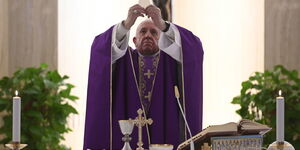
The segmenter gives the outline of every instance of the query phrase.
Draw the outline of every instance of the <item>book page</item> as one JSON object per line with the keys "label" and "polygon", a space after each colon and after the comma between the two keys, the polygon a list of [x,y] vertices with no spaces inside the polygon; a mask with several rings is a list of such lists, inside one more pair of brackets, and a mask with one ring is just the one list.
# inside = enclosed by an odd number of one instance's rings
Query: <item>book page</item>
{"label": "book page", "polygon": [[249,120],[244,119],[239,122],[239,132],[242,134],[259,134],[263,135],[264,134],[270,130],[272,129],[266,125],[265,125]]}

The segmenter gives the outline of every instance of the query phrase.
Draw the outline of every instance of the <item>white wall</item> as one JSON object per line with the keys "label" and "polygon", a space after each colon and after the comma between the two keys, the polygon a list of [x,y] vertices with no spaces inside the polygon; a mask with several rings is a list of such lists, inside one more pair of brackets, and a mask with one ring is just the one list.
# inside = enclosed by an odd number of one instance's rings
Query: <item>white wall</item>
{"label": "white wall", "polygon": [[[263,21],[264,1],[259,0],[174,0],[174,22],[189,29],[201,38],[204,48],[205,53],[204,62],[204,127],[210,124],[216,124],[225,123],[231,121],[238,121],[239,117],[235,114],[235,110],[239,107],[230,104],[231,99],[238,94],[241,87],[240,83],[247,78],[252,72],[263,70],[263,44],[264,26]],[[80,114],[70,118],[69,122],[69,126],[73,129],[72,133],[66,134],[64,143],[70,146],[75,150],[82,150],[86,99],[87,80],[90,50],[91,45],[94,37],[107,29],[112,25],[117,23],[126,18],[128,8],[139,1],[137,0],[115,0],[111,1],[103,0],[59,0],[59,21],[58,25],[59,29],[59,52],[59,62],[58,64],[60,73],[70,75],[69,82],[77,86],[72,93],[80,97],[75,105]]]}
{"label": "white wall", "polygon": [[174,0],[174,21],[178,24],[183,26],[189,29],[199,36],[202,41],[204,49],[204,117],[203,128],[209,125],[226,123],[231,121],[236,122],[241,118],[235,112],[240,106],[230,104],[233,97],[239,94],[241,87],[241,82],[248,79],[251,74],[256,71],[263,71],[264,65],[264,0],[187,0],[183,1],[179,0]]}
{"label": "white wall", "polygon": [[82,149],[83,141],[84,123],[85,117],[86,97],[87,85],[88,71],[90,52],[90,48],[94,38],[97,35],[108,29],[111,25],[118,23],[127,17],[127,10],[129,7],[138,2],[133,0],[128,1],[120,0],[106,1],[108,0],[58,0],[59,12],[58,16],[59,20],[58,27],[59,31],[58,46],[58,59],[59,61],[58,66],[60,73],[69,75],[70,77],[69,82],[77,86],[72,93],[80,98],[75,105],[80,114],[78,115],[70,117],[69,126],[73,129],[73,133],[66,134],[65,138],[66,140],[65,144],[71,146],[73,150],[78,150]]}

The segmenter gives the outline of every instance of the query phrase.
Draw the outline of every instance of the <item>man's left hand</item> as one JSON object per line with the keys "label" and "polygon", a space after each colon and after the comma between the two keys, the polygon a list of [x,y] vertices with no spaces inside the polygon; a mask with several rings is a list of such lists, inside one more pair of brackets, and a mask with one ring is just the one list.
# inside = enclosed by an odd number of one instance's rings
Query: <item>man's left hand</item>
{"label": "man's left hand", "polygon": [[164,30],[166,27],[165,21],[162,18],[161,14],[161,10],[157,7],[154,5],[149,5],[148,7],[147,5],[146,11],[146,15],[151,18],[153,22],[160,30]]}

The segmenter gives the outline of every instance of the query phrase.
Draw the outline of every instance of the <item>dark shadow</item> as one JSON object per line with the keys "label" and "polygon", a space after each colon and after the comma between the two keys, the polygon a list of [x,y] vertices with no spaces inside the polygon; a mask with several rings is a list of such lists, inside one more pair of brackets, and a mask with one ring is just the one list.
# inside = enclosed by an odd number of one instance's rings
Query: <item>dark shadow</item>
{"label": "dark shadow", "polygon": [[153,0],[153,4],[160,8],[161,10],[162,16],[165,21],[173,22],[172,21],[172,0]]}

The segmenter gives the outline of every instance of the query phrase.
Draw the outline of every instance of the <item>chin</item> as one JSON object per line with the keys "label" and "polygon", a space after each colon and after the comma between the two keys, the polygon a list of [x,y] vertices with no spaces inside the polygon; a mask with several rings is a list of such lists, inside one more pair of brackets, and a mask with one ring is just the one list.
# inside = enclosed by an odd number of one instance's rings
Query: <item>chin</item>
{"label": "chin", "polygon": [[144,50],[139,52],[142,53],[140,54],[147,56],[152,55],[156,52],[154,52],[151,50]]}
{"label": "chin", "polygon": [[155,50],[151,47],[145,47],[139,52],[143,55],[152,55],[156,53],[157,52],[159,51],[157,50]]}

